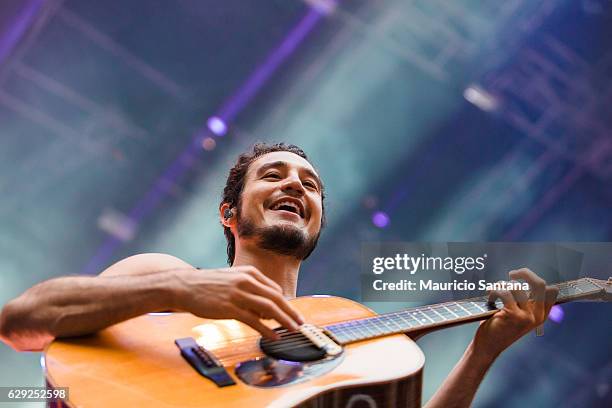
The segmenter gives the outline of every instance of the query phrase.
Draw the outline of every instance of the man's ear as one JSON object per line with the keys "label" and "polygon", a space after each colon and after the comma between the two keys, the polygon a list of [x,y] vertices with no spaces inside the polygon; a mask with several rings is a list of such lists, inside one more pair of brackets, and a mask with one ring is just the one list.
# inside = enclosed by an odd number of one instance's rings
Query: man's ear
{"label": "man's ear", "polygon": [[230,205],[229,203],[223,203],[219,208],[219,213],[221,222],[223,226],[230,228],[234,220],[235,211],[234,210]]}

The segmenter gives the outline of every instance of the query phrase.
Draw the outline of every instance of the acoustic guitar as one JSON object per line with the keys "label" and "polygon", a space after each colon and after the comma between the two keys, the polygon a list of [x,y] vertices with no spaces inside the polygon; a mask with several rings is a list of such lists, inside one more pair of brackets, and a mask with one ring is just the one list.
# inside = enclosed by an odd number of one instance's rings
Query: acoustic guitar
{"label": "acoustic guitar", "polygon": [[[87,337],[55,340],[44,352],[44,362],[48,387],[69,387],[68,398],[49,405],[75,407],[237,407],[340,407],[344,408],[379,407],[420,407],[424,355],[413,340],[424,333],[454,325],[486,319],[503,307],[501,300],[492,305],[484,296],[378,315],[359,303],[343,298],[327,296],[296,297],[291,302],[308,321],[297,333],[275,328],[281,338],[275,341],[263,340],[255,330],[235,320],[207,320],[185,313],[148,314],[120,323]],[[555,285],[559,288],[558,303],[584,299],[609,301],[612,296],[612,281],[583,278]]]}

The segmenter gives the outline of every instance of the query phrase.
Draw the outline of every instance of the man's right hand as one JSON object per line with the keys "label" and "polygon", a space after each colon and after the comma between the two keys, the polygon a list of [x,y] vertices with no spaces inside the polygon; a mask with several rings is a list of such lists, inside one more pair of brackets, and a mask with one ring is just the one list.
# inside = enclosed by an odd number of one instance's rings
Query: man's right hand
{"label": "man's right hand", "polygon": [[176,300],[177,308],[201,317],[215,319],[236,319],[248,325],[259,332],[265,337],[271,339],[277,339],[278,335],[261,321],[261,319],[273,319],[289,330],[296,330],[304,321],[298,311],[294,309],[284,297],[280,286],[253,266],[240,266],[227,268],[192,270],[176,274],[181,286]]}

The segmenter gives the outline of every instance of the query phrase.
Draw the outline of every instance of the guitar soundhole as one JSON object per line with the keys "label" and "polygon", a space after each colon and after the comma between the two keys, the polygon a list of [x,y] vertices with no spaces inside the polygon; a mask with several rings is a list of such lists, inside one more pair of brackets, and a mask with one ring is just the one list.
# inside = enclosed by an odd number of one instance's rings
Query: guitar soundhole
{"label": "guitar soundhole", "polygon": [[262,338],[259,343],[261,350],[268,356],[245,361],[238,364],[235,369],[236,375],[246,384],[258,387],[276,387],[291,384],[297,384],[320,376],[334,369],[343,359],[343,352],[328,357],[326,352],[316,346],[305,336],[301,333],[288,331],[282,328],[274,329],[281,336],[279,340],[272,341]]}
{"label": "guitar soundhole", "polygon": [[282,337],[278,340],[270,340],[263,338],[260,339],[260,348],[265,354],[276,359],[298,362],[316,361],[325,358],[326,352],[316,346],[305,336],[301,333],[297,332],[290,332],[283,328],[278,328],[274,330]]}

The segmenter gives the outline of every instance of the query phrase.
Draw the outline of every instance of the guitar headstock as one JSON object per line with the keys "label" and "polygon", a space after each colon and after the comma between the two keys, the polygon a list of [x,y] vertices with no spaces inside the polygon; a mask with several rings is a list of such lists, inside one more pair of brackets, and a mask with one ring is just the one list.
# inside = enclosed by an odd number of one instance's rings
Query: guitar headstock
{"label": "guitar headstock", "polygon": [[598,300],[605,301],[612,301],[612,277],[609,277],[607,281],[599,279],[589,278],[584,278],[589,281],[600,288],[601,288],[601,292],[599,293]]}
{"label": "guitar headstock", "polygon": [[593,278],[581,278],[576,280],[559,283],[555,285],[559,290],[559,294],[557,298],[557,303],[562,303],[579,300],[594,301],[612,301],[612,278],[609,278],[607,281]]}

